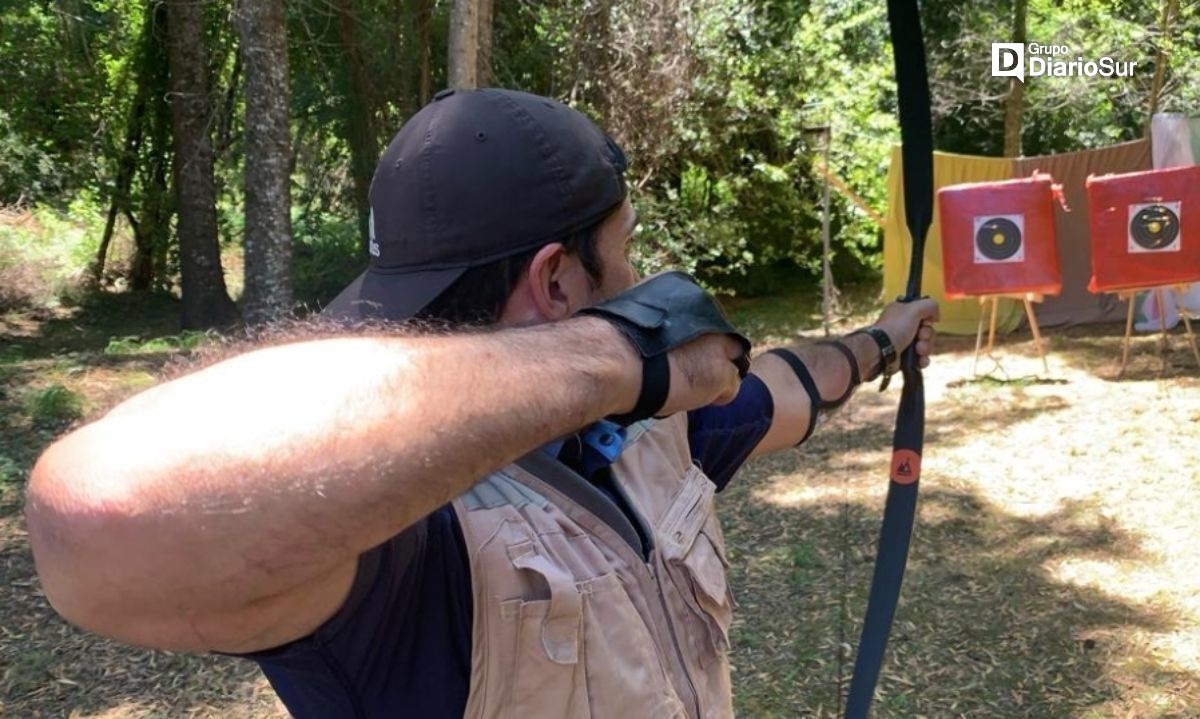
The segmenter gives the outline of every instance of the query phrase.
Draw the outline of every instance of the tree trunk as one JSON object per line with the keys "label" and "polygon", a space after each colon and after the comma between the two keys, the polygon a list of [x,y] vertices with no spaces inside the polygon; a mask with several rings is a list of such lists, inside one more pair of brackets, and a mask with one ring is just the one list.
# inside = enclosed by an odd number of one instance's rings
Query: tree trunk
{"label": "tree trunk", "polygon": [[416,36],[418,45],[420,82],[419,83],[419,103],[422,107],[429,102],[432,95],[431,63],[432,27],[432,0],[414,0],[416,9],[414,14],[416,25]]}
{"label": "tree trunk", "polygon": [[134,79],[137,89],[131,106],[122,147],[118,155],[114,186],[105,227],[95,260],[88,269],[87,280],[89,287],[96,290],[101,287],[108,252],[118,216],[122,213],[131,214],[131,191],[138,165],[139,148],[143,146],[142,136],[147,106],[153,87],[151,79],[155,71],[153,64],[157,40],[155,22],[159,15],[154,6],[149,6],[146,10],[138,46]]}
{"label": "tree trunk", "polygon": [[449,28],[448,73],[448,86],[455,89],[472,89],[478,87],[479,13],[479,0],[454,0]]}
{"label": "tree trunk", "polygon": [[1166,48],[1170,43],[1173,16],[1178,12],[1178,0],[1164,0],[1162,16],[1159,30],[1160,36],[1156,53],[1155,68],[1149,99],[1149,110],[1145,130],[1145,137],[1150,137],[1153,116],[1157,111],[1161,92],[1165,77],[1168,58]]}
{"label": "tree trunk", "polygon": [[245,148],[245,218],[244,229],[245,281],[243,312],[247,325],[267,322],[289,313],[292,303],[292,254],[290,174],[289,85],[287,38],[283,0],[240,0],[235,16],[240,40],[240,55],[245,71]]}
{"label": "tree trunk", "polygon": [[[1006,103],[1004,135],[1004,157],[1018,157],[1021,153],[1021,136],[1024,92],[1025,88],[1023,82],[1014,76],[1010,81],[1010,90]],[[1028,0],[1015,0],[1015,8],[1012,37],[1012,42],[1024,45],[1026,41],[1026,21]]]}
{"label": "tree trunk", "polygon": [[379,152],[373,100],[374,96],[367,63],[364,59],[359,30],[359,18],[351,0],[337,0],[335,6],[339,19],[339,32],[350,82],[345,116],[348,142],[351,152],[352,178],[355,190],[355,203],[358,210],[360,236],[362,240],[363,254],[366,255],[369,212],[369,190]]}
{"label": "tree trunk", "polygon": [[[172,164],[171,139],[171,111],[165,102],[150,102],[146,116],[139,166],[140,194],[141,198],[137,221],[129,224],[134,228],[135,254],[129,280],[131,289],[142,291],[170,286],[168,255],[170,247],[170,221],[173,211],[168,174]],[[138,79],[147,86],[150,98],[163,98],[169,95],[168,56],[165,38],[166,26],[166,10],[162,3],[153,3],[154,28],[147,54],[147,63]]]}
{"label": "tree trunk", "polygon": [[182,327],[201,328],[225,326],[237,320],[237,309],[229,297],[222,273],[218,241],[212,142],[210,137],[212,105],[209,95],[208,56],[205,40],[203,5],[192,0],[167,0],[170,99],[174,148],[173,172],[176,198],[182,295]]}
{"label": "tree trunk", "polygon": [[478,0],[478,42],[477,65],[477,82],[479,87],[487,87],[493,84],[494,78],[492,63],[494,28],[493,18],[494,0]]}

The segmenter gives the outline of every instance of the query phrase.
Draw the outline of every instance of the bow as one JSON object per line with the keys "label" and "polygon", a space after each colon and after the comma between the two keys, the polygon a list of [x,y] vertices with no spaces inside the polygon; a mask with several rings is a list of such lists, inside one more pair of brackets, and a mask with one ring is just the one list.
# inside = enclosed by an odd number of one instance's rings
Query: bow
{"label": "bow", "polygon": [[[868,604],[846,706],[845,719],[864,719],[868,716],[899,597],[915,518],[925,418],[923,377],[919,369],[914,342],[903,353],[901,367],[904,384],[896,419],[889,485]],[[897,81],[899,114],[902,143],[903,183],[906,223],[913,241],[908,282],[902,301],[909,302],[920,296],[924,244],[933,213],[933,178],[931,105],[924,48],[917,0],[888,0],[888,15]]]}

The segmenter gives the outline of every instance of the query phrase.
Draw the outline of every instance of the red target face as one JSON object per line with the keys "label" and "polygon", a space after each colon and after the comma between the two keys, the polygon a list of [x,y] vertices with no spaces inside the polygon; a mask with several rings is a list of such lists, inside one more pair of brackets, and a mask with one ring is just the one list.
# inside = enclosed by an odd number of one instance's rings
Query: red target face
{"label": "red target face", "polygon": [[1094,292],[1107,292],[1200,282],[1200,214],[1200,165],[1089,178],[1087,185],[1093,274],[1088,288]]}
{"label": "red target face", "polygon": [[945,294],[949,298],[1023,292],[1035,292],[1053,295],[1060,293],[1061,285],[1056,236],[1053,183],[1049,175],[1039,174],[1027,179],[950,186],[938,191],[938,200]]}

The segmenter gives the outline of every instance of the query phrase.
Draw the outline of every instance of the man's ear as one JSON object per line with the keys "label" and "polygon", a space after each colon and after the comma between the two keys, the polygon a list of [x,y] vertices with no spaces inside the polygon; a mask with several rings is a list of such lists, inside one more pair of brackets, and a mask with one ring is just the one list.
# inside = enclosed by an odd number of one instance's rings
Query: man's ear
{"label": "man's ear", "polygon": [[540,315],[546,320],[553,321],[567,318],[588,304],[591,290],[589,277],[578,256],[570,252],[560,243],[550,243],[537,252],[530,263],[525,277],[529,299]]}

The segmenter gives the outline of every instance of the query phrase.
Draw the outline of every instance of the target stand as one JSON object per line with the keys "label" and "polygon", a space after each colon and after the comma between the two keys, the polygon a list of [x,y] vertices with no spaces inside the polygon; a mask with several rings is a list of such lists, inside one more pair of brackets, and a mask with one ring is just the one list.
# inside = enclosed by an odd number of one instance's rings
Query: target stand
{"label": "target stand", "polygon": [[1190,348],[1199,368],[1200,368],[1200,350],[1197,346],[1196,338],[1191,326],[1189,312],[1184,304],[1184,295],[1188,285],[1170,285],[1120,290],[1115,293],[1121,299],[1128,302],[1125,330],[1122,346],[1122,354],[1118,377],[1123,376],[1127,367],[1133,331],[1135,304],[1135,297],[1142,292],[1154,291],[1160,310],[1160,339],[1158,343],[1158,354],[1164,370],[1166,366],[1166,352],[1169,347],[1169,331],[1166,325],[1165,296],[1167,291],[1174,292],[1180,315],[1185,327],[1185,332]]}
{"label": "target stand", "polygon": [[1012,299],[1022,301],[1038,353],[1047,376],[1050,371],[1043,341],[1032,303],[1044,301],[1044,293],[1026,292],[1024,293],[1007,293],[979,296],[980,311],[978,323],[972,374],[978,376],[978,364],[981,351],[985,316],[989,316],[988,306],[990,302],[990,318],[988,322],[988,339],[985,353],[999,366],[999,362],[992,355],[995,339],[999,299]]}
{"label": "target stand", "polygon": [[[1088,195],[1093,270],[1088,289],[1095,293],[1115,294],[1128,303],[1119,376],[1126,372],[1133,330],[1134,298],[1140,292],[1153,291],[1161,306],[1168,290],[1176,293],[1190,347],[1199,367],[1200,355],[1182,294],[1187,285],[1200,279],[1200,196],[1200,165],[1087,178],[1086,187]],[[1159,354],[1165,370],[1169,339],[1164,314],[1159,345]]]}
{"label": "target stand", "polygon": [[978,298],[981,309],[977,329],[973,374],[977,377],[985,321],[988,325],[987,354],[1003,373],[1003,368],[993,355],[999,300],[1014,299],[1023,303],[1038,353],[1046,373],[1050,372],[1045,348],[1033,306],[1047,295],[1059,295],[1062,283],[1057,250],[1055,208],[1056,201],[1067,212],[1060,188],[1049,174],[1036,172],[1028,178],[996,182],[963,184],[942,188],[938,193],[943,255],[944,294],[947,299]]}

